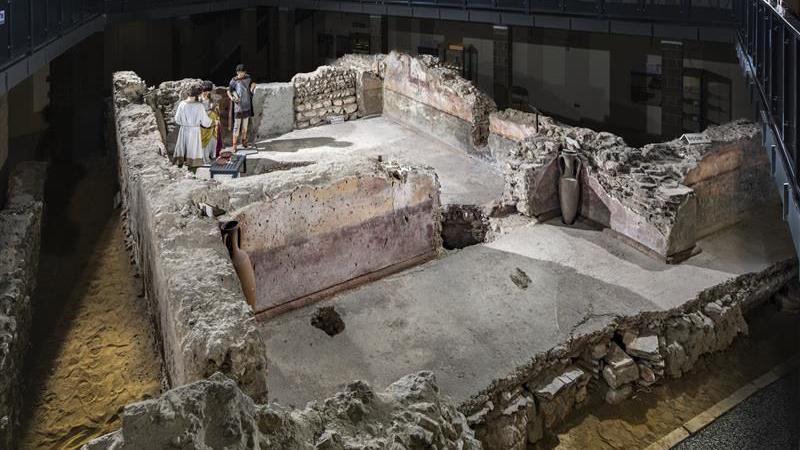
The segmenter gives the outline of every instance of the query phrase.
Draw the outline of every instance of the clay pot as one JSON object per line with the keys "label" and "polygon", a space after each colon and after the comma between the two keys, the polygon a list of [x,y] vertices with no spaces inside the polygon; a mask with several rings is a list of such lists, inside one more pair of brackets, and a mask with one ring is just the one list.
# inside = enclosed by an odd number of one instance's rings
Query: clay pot
{"label": "clay pot", "polygon": [[241,249],[241,241],[239,225],[238,221],[228,221],[222,227],[223,239],[228,250],[233,264],[240,281],[247,302],[254,310],[256,305],[256,280],[253,266],[247,252]]}
{"label": "clay pot", "polygon": [[574,223],[577,217],[580,201],[580,186],[579,177],[581,165],[581,161],[575,151],[567,150],[563,150],[559,156],[559,167],[561,171],[561,176],[559,180],[559,197],[563,223],[570,225]]}

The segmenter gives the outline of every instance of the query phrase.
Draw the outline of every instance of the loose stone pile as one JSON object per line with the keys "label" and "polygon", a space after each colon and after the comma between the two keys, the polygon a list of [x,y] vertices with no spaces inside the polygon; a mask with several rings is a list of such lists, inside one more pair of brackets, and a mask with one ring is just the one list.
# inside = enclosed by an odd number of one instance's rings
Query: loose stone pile
{"label": "loose stone pile", "polygon": [[35,288],[38,267],[44,204],[44,187],[46,176],[46,163],[24,162],[17,165],[10,177],[6,208],[0,211],[0,448],[16,448],[16,432],[19,425],[19,415],[22,398],[22,382],[20,378],[24,356],[28,348],[31,319],[31,297]]}
{"label": "loose stone pile", "polygon": [[331,122],[337,118],[344,120],[353,120],[357,118],[357,109],[355,72],[344,67],[322,66],[313,72],[295,75],[292,80],[295,90],[295,128],[300,129]]}
{"label": "loose stone pile", "polygon": [[262,406],[240,391],[236,383],[220,374],[213,375],[208,379],[173,390],[159,398],[127,406],[122,413],[122,429],[85,445],[85,450],[162,448],[289,449],[322,449],[329,450],[360,449],[452,449],[475,450],[482,448],[465,422],[465,417],[440,395],[432,372],[420,372],[402,378],[381,392],[376,392],[363,382],[350,383],[342,392],[322,402],[313,402],[301,410],[289,410],[273,404]]}

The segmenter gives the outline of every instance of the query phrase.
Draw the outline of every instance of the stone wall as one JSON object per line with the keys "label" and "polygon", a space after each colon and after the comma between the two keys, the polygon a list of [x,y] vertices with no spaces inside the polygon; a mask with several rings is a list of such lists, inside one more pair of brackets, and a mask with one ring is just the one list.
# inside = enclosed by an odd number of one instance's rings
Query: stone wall
{"label": "stone wall", "polygon": [[385,58],[384,93],[384,114],[390,118],[423,131],[455,147],[470,153],[483,152],[487,142],[489,127],[489,114],[496,109],[496,105],[490,97],[480,91],[469,81],[460,77],[456,72],[441,65],[437,59],[429,56],[413,57],[407,54],[392,52]]}
{"label": "stone wall", "polygon": [[159,326],[165,363],[172,386],[177,386],[201,379],[220,371],[236,380],[247,393],[257,398],[265,398],[267,393],[265,347],[254,323],[254,317],[245,301],[240,284],[221,239],[216,221],[202,216],[191,200],[192,191],[207,188],[208,183],[195,179],[184,169],[177,168],[160,154],[163,145],[155,113],[145,102],[146,85],[134,72],[116,72],[113,77],[116,140],[118,151],[119,180],[123,203],[123,214],[126,232],[135,260],[144,279],[147,296]]}
{"label": "stone wall", "polygon": [[293,301],[352,284],[376,274],[383,274],[413,265],[435,256],[441,250],[441,239],[438,179],[432,169],[404,166],[390,162],[359,160],[340,164],[316,164],[287,171],[273,172],[269,176],[249,177],[219,185],[195,198],[195,203],[205,203],[225,212],[240,223],[242,248],[247,251],[255,267],[258,299],[256,313],[274,309]]}
{"label": "stone wall", "polygon": [[523,214],[540,217],[558,213],[559,207],[557,186],[559,174],[556,159],[561,150],[569,145],[579,151],[583,166],[581,174],[581,216],[608,227],[652,253],[668,260],[684,257],[692,251],[697,240],[717,230],[734,224],[743,218],[745,213],[771,197],[767,159],[760,147],[760,134],[757,126],[749,122],[739,121],[706,130],[705,134],[712,143],[690,145],[678,140],[635,148],[629,146],[619,137],[609,133],[563,125],[548,117],[524,113],[508,109],[491,115],[490,146],[492,156],[505,166],[507,182],[505,201],[516,206]]}
{"label": "stone wall", "polygon": [[9,180],[6,209],[0,210],[0,448],[16,448],[16,444],[22,400],[23,381],[20,377],[25,355],[28,349],[31,320],[31,300],[35,287],[38,267],[44,206],[44,188],[46,176],[46,164],[37,162],[24,162],[17,165]]}
{"label": "stone wall", "polygon": [[620,318],[601,330],[587,334],[573,333],[568,344],[556,347],[542,354],[507,378],[495,381],[492,387],[476,395],[460,407],[484,447],[490,449],[526,449],[529,444],[535,444],[567,418],[575,409],[585,405],[591,396],[601,397],[613,404],[623,402],[639,390],[645,390],[655,383],[679,377],[688,372],[703,355],[723,350],[732,344],[736,337],[748,333],[745,314],[768,299],[797,274],[796,260],[779,262],[762,273],[745,275],[705,291],[682,308],[662,313],[647,313],[636,317]]}
{"label": "stone wall", "polygon": [[358,107],[358,113],[359,117],[365,117],[377,115],[381,115],[383,111],[383,79],[385,72],[385,65],[384,61],[387,55],[379,54],[370,55],[352,54],[347,54],[334,62],[333,66],[344,67],[354,71],[356,83],[356,95]]}
{"label": "stone wall", "polygon": [[355,72],[343,67],[321,66],[313,72],[297,74],[292,79],[295,91],[295,128],[300,129],[323,124],[330,123],[332,119],[351,120],[358,118],[358,107],[356,95],[356,81]]}
{"label": "stone wall", "polygon": [[294,130],[294,87],[292,83],[261,83],[256,85],[253,101],[254,116],[252,125],[255,138],[259,140],[284,134]]}
{"label": "stone wall", "polygon": [[122,413],[122,429],[84,445],[85,450],[155,448],[180,448],[248,449],[316,449],[325,450],[402,448],[409,449],[448,449],[479,450],[481,446],[467,425],[464,416],[441,395],[430,372],[420,372],[402,378],[378,393],[361,381],[352,383],[335,396],[320,402],[311,403],[302,410],[290,410],[277,405],[258,404],[239,390],[235,383],[220,374],[215,374],[208,379],[169,392],[158,398],[127,406]]}

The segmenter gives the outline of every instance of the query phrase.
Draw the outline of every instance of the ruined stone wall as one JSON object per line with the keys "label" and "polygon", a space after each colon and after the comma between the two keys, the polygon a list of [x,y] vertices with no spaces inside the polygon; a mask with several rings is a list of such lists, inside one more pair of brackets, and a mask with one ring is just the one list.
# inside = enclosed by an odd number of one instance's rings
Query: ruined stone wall
{"label": "ruined stone wall", "polygon": [[487,143],[489,126],[489,114],[497,109],[494,101],[475,87],[470,81],[462,78],[454,71],[441,65],[437,59],[429,56],[413,57],[407,54],[392,52],[384,60],[385,69],[384,80],[384,114],[394,120],[410,125],[469,153],[482,152]]}
{"label": "ruined stone wall", "polygon": [[297,74],[292,79],[295,91],[294,103],[295,107],[295,128],[301,129],[328,123],[335,118],[340,118],[344,120],[352,120],[357,118],[358,105],[356,95],[356,81],[355,72],[343,67],[321,66],[313,72]]}
{"label": "ruined stone wall", "polygon": [[273,172],[269,176],[249,177],[222,184],[207,192],[203,192],[195,200],[225,211],[240,223],[242,248],[248,252],[256,271],[258,302],[255,309],[260,312],[368,277],[372,274],[397,270],[435,256],[441,250],[439,183],[432,169],[399,165],[395,163],[364,160],[338,164],[317,164],[288,171]]}
{"label": "ruined stone wall", "polygon": [[[589,396],[598,396],[613,404],[623,402],[639,390],[645,390],[655,383],[679,377],[689,371],[702,356],[725,349],[739,336],[747,334],[746,312],[762,304],[797,274],[796,260],[779,262],[765,272],[742,276],[706,291],[680,309],[661,313],[646,313],[636,317],[620,318],[605,328],[592,332],[572,331],[569,342],[542,354],[507,378],[496,380],[492,387],[476,395],[460,407],[486,449],[526,449],[528,444],[535,444],[566,419],[576,409],[585,405]],[[586,323],[592,319],[587,314]]]}
{"label": "ruined stone wall", "polygon": [[358,113],[359,117],[364,117],[376,115],[381,115],[383,111],[383,78],[385,74],[385,65],[384,61],[387,55],[381,54],[368,55],[356,54],[348,54],[336,60],[333,64],[334,66],[347,68],[355,72],[356,86],[356,95],[358,107]]}
{"label": "ruined stone wall", "polygon": [[324,401],[311,403],[303,409],[294,410],[275,405],[258,404],[239,390],[235,383],[220,374],[215,374],[208,379],[169,392],[158,398],[127,406],[122,413],[122,429],[85,445],[84,450],[154,448],[168,448],[179,445],[183,448],[246,449],[323,449],[327,450],[403,448],[410,449],[448,449],[479,450],[481,446],[467,425],[464,416],[441,395],[430,372],[420,372],[402,378],[382,391],[375,391],[363,382],[350,383],[343,391]]}
{"label": "ruined stone wall", "polygon": [[692,251],[697,240],[719,229],[735,224],[743,218],[745,213],[771,197],[767,158],[760,149],[760,132],[754,124],[739,121],[705,130],[711,144],[689,145],[677,140],[634,148],[627,145],[621,138],[610,133],[563,125],[548,117],[529,114],[510,110],[491,115],[490,147],[492,156],[504,166],[507,182],[505,200],[525,215],[544,216],[559,211],[557,155],[569,146],[578,150],[582,161],[580,214],[619,233],[650,252],[667,259]]}
{"label": "ruined stone wall", "polygon": [[46,176],[46,164],[38,162],[21,162],[10,175],[6,208],[0,211],[0,448],[16,448],[16,444],[22,400],[22,389],[23,381],[20,377],[25,355],[28,349],[31,320],[31,300],[35,287],[38,267],[44,206],[44,188]]}
{"label": "ruined stone wall", "polygon": [[254,317],[245,301],[240,284],[221,239],[216,221],[203,217],[190,199],[193,190],[206,188],[207,184],[190,176],[186,170],[177,168],[159,153],[162,143],[155,113],[145,102],[146,85],[134,72],[117,72],[113,78],[116,140],[118,149],[119,180],[123,203],[123,214],[127,237],[131,244],[131,250],[144,279],[148,297],[159,326],[165,363],[172,385],[177,386],[201,379],[220,371],[236,380],[247,393],[257,398],[266,397],[266,364],[264,344],[254,324]]}

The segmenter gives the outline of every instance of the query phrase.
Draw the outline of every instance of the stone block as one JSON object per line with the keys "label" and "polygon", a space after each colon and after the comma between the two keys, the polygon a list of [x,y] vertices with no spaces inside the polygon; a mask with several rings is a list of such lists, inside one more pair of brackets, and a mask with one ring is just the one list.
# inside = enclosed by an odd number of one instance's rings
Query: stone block
{"label": "stone block", "polygon": [[632,356],[649,360],[653,360],[660,359],[658,336],[654,335],[648,335],[646,336],[639,336],[633,339],[626,347],[626,352]]}
{"label": "stone block", "polygon": [[255,130],[256,139],[262,139],[284,134],[290,132],[294,127],[294,86],[290,83],[261,83],[256,86],[253,102],[254,111],[253,126]]}

